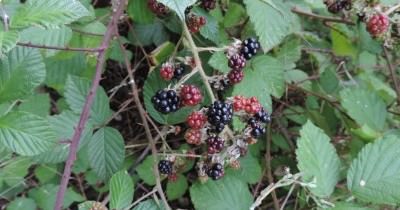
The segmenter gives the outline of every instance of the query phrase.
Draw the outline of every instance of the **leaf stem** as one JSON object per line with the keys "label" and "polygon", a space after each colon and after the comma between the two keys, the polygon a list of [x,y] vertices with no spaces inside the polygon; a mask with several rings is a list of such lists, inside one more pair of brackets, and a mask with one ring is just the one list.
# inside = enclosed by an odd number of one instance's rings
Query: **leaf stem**
{"label": "leaf stem", "polygon": [[306,12],[301,10],[296,7],[295,7],[291,9],[292,12],[297,14],[299,15],[306,16],[311,18],[323,20],[325,22],[332,22],[341,23],[349,25],[355,25],[355,23],[351,21],[346,19],[338,18],[327,16],[323,16],[312,13]]}
{"label": "leaf stem", "polygon": [[100,52],[105,50],[107,48],[101,48],[103,47],[97,48],[80,48],[64,47],[50,46],[33,44],[31,43],[26,43],[18,42],[17,45],[27,47],[45,49],[54,50],[71,51],[75,51],[92,52]]}

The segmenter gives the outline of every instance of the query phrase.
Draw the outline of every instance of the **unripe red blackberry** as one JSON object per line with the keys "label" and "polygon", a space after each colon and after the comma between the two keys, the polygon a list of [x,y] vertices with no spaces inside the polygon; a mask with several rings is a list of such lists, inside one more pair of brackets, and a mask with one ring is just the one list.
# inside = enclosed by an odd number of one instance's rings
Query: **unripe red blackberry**
{"label": "unripe red blackberry", "polygon": [[197,129],[188,129],[186,132],[184,137],[187,143],[190,144],[195,145],[199,145],[201,142],[201,131]]}
{"label": "unripe red blackberry", "polygon": [[246,63],[246,61],[245,57],[241,54],[235,54],[231,56],[230,55],[228,62],[228,66],[234,70],[241,70],[245,67]]}
{"label": "unripe red blackberry", "polygon": [[210,167],[207,171],[207,174],[211,179],[216,180],[217,180],[223,177],[224,175],[224,168],[221,163],[216,163]]}
{"label": "unripe red blackberry", "polygon": [[192,128],[193,129],[199,129],[203,128],[205,124],[207,121],[207,116],[205,115],[201,112],[192,112],[187,118],[186,123],[187,121],[188,126]]}
{"label": "unripe red blackberry", "polygon": [[152,12],[159,16],[163,16],[169,13],[169,8],[165,6],[165,5],[161,3],[156,0],[148,0],[147,5],[148,3],[148,6]]}
{"label": "unripe red blackberry", "polygon": [[163,64],[162,65],[160,69],[160,75],[163,79],[167,81],[171,80],[174,76],[174,68],[171,63],[168,62]]}
{"label": "unripe red blackberry", "polygon": [[173,163],[171,161],[167,160],[160,160],[158,164],[158,170],[159,170],[161,174],[168,175],[172,173],[173,167],[172,169]]}
{"label": "unripe red blackberry", "polygon": [[250,98],[245,100],[245,104],[244,109],[247,113],[251,114],[255,114],[260,111],[262,107],[257,98],[256,97],[252,97]]}
{"label": "unripe red blackberry", "polygon": [[177,173],[174,173],[174,172],[168,175],[168,181],[172,182],[176,182],[178,178]]}
{"label": "unripe red blackberry", "polygon": [[243,110],[246,104],[246,100],[245,97],[238,95],[236,96],[234,96],[233,101],[233,108],[235,112],[237,112]]}
{"label": "unripe red blackberry", "polygon": [[231,84],[235,84],[239,83],[243,80],[244,76],[244,72],[241,70],[232,70],[228,73],[228,77]]}
{"label": "unripe red blackberry", "polygon": [[200,5],[200,6],[206,10],[209,10],[207,11],[215,9],[216,5],[216,0],[201,0]]}
{"label": "unripe red blackberry", "polygon": [[212,136],[207,139],[208,150],[208,154],[213,154],[221,152],[224,148],[224,146],[225,140],[223,138],[216,136]]}
{"label": "unripe red blackberry", "polygon": [[186,23],[190,32],[192,33],[196,33],[200,31],[201,27],[205,25],[206,24],[206,20],[205,17],[201,16],[197,16],[193,14],[190,14],[187,16]]}
{"label": "unripe red blackberry", "polygon": [[183,85],[183,86],[180,91],[180,96],[182,103],[182,105],[187,106],[194,106],[198,104],[202,101],[203,97],[202,96],[201,90],[197,87],[193,85]]}
{"label": "unripe red blackberry", "polygon": [[389,20],[388,16],[382,13],[378,14],[376,14],[370,17],[367,22],[367,30],[373,37],[377,37],[383,34],[388,31],[390,23]]}

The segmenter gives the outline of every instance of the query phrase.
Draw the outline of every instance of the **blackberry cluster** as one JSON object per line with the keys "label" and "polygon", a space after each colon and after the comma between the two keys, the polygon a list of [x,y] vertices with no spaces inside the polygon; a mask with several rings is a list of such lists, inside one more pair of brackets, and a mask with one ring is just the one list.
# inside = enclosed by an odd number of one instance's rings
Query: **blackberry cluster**
{"label": "blackberry cluster", "polygon": [[177,65],[174,70],[174,73],[173,78],[177,80],[180,80],[183,76],[185,72],[185,67],[181,65]]}
{"label": "blackberry cluster", "polygon": [[271,116],[262,108],[260,111],[255,114],[255,118],[259,121],[263,123],[269,123],[271,120]]}
{"label": "blackberry cluster", "polygon": [[336,14],[340,12],[344,9],[347,10],[351,10],[352,8],[352,1],[350,0],[325,0],[324,2],[327,7],[327,8],[330,13]]}
{"label": "blackberry cluster", "polygon": [[243,80],[244,76],[244,74],[243,70],[231,70],[228,74],[228,76],[230,84],[235,84],[239,83]]}
{"label": "blackberry cluster", "polygon": [[244,40],[242,44],[241,53],[244,57],[246,60],[250,60],[257,52],[257,51],[260,47],[260,45],[258,41],[254,38],[249,38],[245,40]]}
{"label": "blackberry cluster", "polygon": [[165,6],[165,5],[161,3],[156,0],[148,0],[148,2],[147,3],[150,10],[157,15],[162,16],[163,16],[169,13],[169,8]]}
{"label": "blackberry cluster", "polygon": [[225,125],[229,124],[231,122],[233,114],[233,108],[232,104],[223,102],[224,101],[215,101],[209,108],[207,115],[208,115],[208,122],[215,127],[215,131],[219,133],[220,132],[224,129]]}
{"label": "blackberry cluster", "polygon": [[216,8],[216,0],[201,0],[200,5],[200,6],[206,10],[212,10]]}
{"label": "blackberry cluster", "polygon": [[199,145],[201,142],[201,131],[197,129],[188,129],[185,134],[184,137],[187,143],[190,144],[195,145]]}
{"label": "blackberry cluster", "polygon": [[173,167],[173,163],[171,161],[167,160],[160,160],[158,164],[158,170],[159,170],[161,174],[167,175],[172,173]]}
{"label": "blackberry cluster", "polygon": [[203,99],[201,91],[197,86],[193,85],[183,85],[183,86],[180,91],[180,95],[181,101],[184,106],[194,106],[200,103],[201,103],[202,99]]}
{"label": "blackberry cluster", "polygon": [[261,110],[256,113],[249,119],[247,125],[251,128],[251,132],[250,133],[252,137],[257,138],[264,134],[265,134],[266,130],[262,123],[269,123],[271,120],[271,118],[269,114],[262,108]]}
{"label": "blackberry cluster", "polygon": [[246,64],[246,58],[241,54],[235,54],[231,56],[230,57],[228,62],[228,66],[234,70],[243,70]]}
{"label": "blackberry cluster", "polygon": [[164,114],[167,114],[172,112],[176,112],[179,108],[180,99],[176,92],[173,90],[160,90],[156,92],[156,93],[152,98],[152,102],[155,109],[160,112]]}
{"label": "blackberry cluster", "polygon": [[213,135],[214,136],[210,136],[207,140],[208,150],[208,154],[213,154],[221,152],[223,150],[225,141],[223,138]]}
{"label": "blackberry cluster", "polygon": [[217,180],[223,177],[224,175],[224,169],[223,165],[219,163],[216,163],[210,167],[207,171],[207,174],[211,179],[216,180]]}
{"label": "blackberry cluster", "polygon": [[367,22],[367,30],[371,35],[373,37],[377,37],[383,34],[387,31],[388,31],[390,24],[388,16],[382,13],[383,14],[376,14],[369,18]]}
{"label": "blackberry cluster", "polygon": [[190,32],[192,33],[196,33],[200,31],[201,27],[205,25],[206,23],[206,18],[202,16],[197,16],[193,14],[189,14],[186,19],[186,23]]}

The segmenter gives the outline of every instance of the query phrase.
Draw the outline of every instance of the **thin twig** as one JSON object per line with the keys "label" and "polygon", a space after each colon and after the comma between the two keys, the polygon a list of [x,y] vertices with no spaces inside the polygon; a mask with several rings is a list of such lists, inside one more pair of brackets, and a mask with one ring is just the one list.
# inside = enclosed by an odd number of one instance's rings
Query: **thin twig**
{"label": "thin twig", "polygon": [[340,18],[333,17],[327,16],[318,15],[313,13],[306,12],[301,10],[296,7],[295,7],[291,9],[292,12],[297,14],[300,15],[306,16],[311,18],[318,19],[322,20],[326,22],[333,22],[346,24],[351,25],[355,25],[355,23],[349,20]]}
{"label": "thin twig", "polygon": [[400,105],[400,85],[397,79],[396,73],[395,69],[392,64],[389,56],[389,52],[386,46],[383,46],[383,49],[386,61],[394,84],[397,97],[397,100]]}
{"label": "thin twig", "polygon": [[105,50],[106,49],[102,47],[98,48],[80,48],[64,47],[50,46],[33,44],[31,43],[26,43],[18,42],[17,45],[27,47],[36,48],[54,50],[69,51],[73,51],[90,52],[101,52]]}
{"label": "thin twig", "polygon": [[150,196],[156,192],[157,192],[157,190],[155,187],[153,190],[144,195],[138,199],[136,201],[126,208],[124,209],[127,210],[128,210],[132,208],[140,202]]}
{"label": "thin twig", "polygon": [[[156,188],[164,204],[164,206],[167,210],[171,209],[169,205],[165,195],[162,188],[161,183],[160,174],[158,170],[157,163],[157,150],[155,141],[151,133],[150,127],[148,121],[146,117],[147,113],[144,109],[139,97],[139,93],[135,82],[131,82],[131,89],[138,111],[139,111],[142,122],[145,129],[145,132],[150,145],[154,161],[153,164],[153,171],[155,176],[156,182]],[[121,42],[119,44],[123,54],[127,71],[130,81],[135,81],[130,62],[126,53],[126,49],[124,47]]]}
{"label": "thin twig", "polygon": [[394,12],[400,8],[400,4],[398,4],[390,8],[384,12],[387,16],[388,15]]}
{"label": "thin twig", "polygon": [[81,114],[80,119],[76,128],[73,136],[71,140],[71,145],[70,145],[68,158],[65,164],[64,170],[59,189],[58,190],[55,203],[54,210],[61,210],[62,208],[66,190],[70,179],[73,165],[76,159],[80,138],[83,131],[89,118],[91,105],[92,105],[101,79],[102,70],[105,63],[106,55],[105,49],[107,49],[114,33],[114,28],[117,26],[119,18],[122,14],[126,5],[126,0],[121,0],[110,21],[107,27],[107,30],[103,39],[101,45],[97,59],[96,70],[93,80],[91,88],[86,98],[84,106]]}
{"label": "thin twig", "polygon": [[[268,124],[267,131],[266,151],[265,156],[266,161],[267,177],[269,183],[274,183],[274,180],[272,175],[271,158],[271,143],[272,139],[271,128],[271,124]],[[281,209],[280,208],[279,206],[279,202],[275,191],[272,191],[271,194],[273,199],[274,207],[277,210]]]}

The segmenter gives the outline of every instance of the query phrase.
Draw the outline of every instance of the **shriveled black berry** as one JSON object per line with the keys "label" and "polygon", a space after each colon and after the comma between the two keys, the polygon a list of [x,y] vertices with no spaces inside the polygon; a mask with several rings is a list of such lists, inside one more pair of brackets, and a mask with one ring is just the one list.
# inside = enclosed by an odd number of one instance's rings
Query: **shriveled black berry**
{"label": "shriveled black berry", "polygon": [[235,54],[231,56],[230,55],[228,62],[228,66],[234,70],[241,70],[245,67],[246,63],[246,58],[241,54]]}
{"label": "shriveled black berry", "polygon": [[266,131],[265,126],[264,128],[261,124],[257,123],[254,127],[252,127],[251,133],[252,137],[257,138],[264,134],[265,134]]}
{"label": "shriveled black berry", "polygon": [[232,104],[226,103],[222,101],[215,101],[209,108],[207,113],[208,117],[208,122],[215,127],[215,128],[217,132],[221,132],[223,130],[224,126],[230,123],[232,119],[233,113],[233,108]]}
{"label": "shriveled black berry", "polygon": [[152,98],[152,102],[155,109],[160,112],[164,114],[169,114],[167,113],[175,112],[179,109],[179,105],[180,101],[179,97],[174,90],[159,90]]}
{"label": "shriveled black berry", "polygon": [[160,160],[158,164],[158,170],[159,170],[161,174],[163,174],[167,175],[172,173],[172,169],[173,163],[171,161],[167,160]]}
{"label": "shriveled black berry", "polygon": [[185,72],[185,70],[184,66],[179,65],[177,66],[176,66],[174,70],[174,74],[173,78],[179,80],[181,79]]}
{"label": "shriveled black berry", "polygon": [[260,45],[258,41],[254,38],[249,38],[245,40],[244,40],[242,44],[241,54],[245,57],[246,61],[247,60],[251,59],[255,54],[256,56],[257,51],[260,47]]}
{"label": "shriveled black berry", "polygon": [[213,154],[221,152],[224,148],[224,146],[225,140],[222,138],[214,135],[212,136],[211,136],[207,139],[208,151],[209,154]]}
{"label": "shriveled black berry", "polygon": [[260,111],[255,114],[255,118],[261,122],[265,123],[269,123],[271,121],[271,117],[269,113],[268,113],[263,109],[260,110]]}
{"label": "shriveled black berry", "polygon": [[205,9],[208,10],[212,10],[216,8],[216,0],[201,0],[200,6]]}
{"label": "shriveled black berry", "polygon": [[216,180],[217,180],[223,177],[224,175],[224,168],[221,163],[216,163],[210,167],[207,171],[207,174],[211,179]]}

